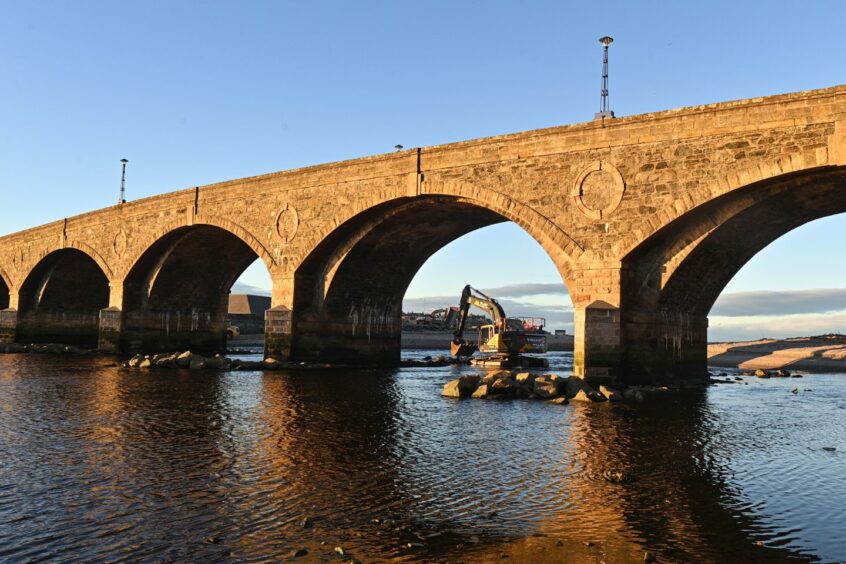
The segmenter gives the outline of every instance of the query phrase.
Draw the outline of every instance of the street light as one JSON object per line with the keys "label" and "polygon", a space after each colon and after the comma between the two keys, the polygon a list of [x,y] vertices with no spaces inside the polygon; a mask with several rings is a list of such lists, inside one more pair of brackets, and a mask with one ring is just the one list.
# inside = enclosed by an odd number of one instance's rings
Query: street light
{"label": "street light", "polygon": [[603,36],[598,40],[603,46],[602,84],[601,82],[601,98],[600,111],[595,115],[595,119],[613,118],[614,114],[609,107],[608,72],[608,51],[609,45],[613,42],[613,38],[609,36]]}
{"label": "street light", "polygon": [[121,180],[120,191],[120,195],[118,204],[122,204],[126,203],[125,194],[125,175],[126,165],[129,161],[124,158],[120,160],[122,167]]}

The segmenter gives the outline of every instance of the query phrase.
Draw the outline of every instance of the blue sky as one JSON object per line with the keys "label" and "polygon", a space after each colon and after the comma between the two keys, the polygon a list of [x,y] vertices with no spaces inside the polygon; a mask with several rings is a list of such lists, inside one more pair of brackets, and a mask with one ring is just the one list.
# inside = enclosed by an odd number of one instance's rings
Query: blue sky
{"label": "blue sky", "polygon": [[[117,198],[120,158],[129,158],[128,195],[130,199],[228,179],[390,151],[396,143],[414,147],[590,120],[598,105],[601,34],[616,37],[611,49],[611,106],[621,116],[690,105],[824,87],[846,82],[842,32],[846,3],[833,1],[693,2],[434,1],[428,2],[212,2],[178,1],[119,2],[79,1],[0,2],[0,233],[6,233],[112,204]],[[424,266],[407,295],[414,299],[456,295],[466,281],[487,289],[525,283],[561,283],[543,251],[515,226],[502,224],[453,243]],[[846,233],[846,217],[834,217],[796,230],[761,253],[730,283],[726,293],[773,291],[805,292],[845,287],[846,262],[837,243]],[[731,338],[828,324],[840,329],[845,304],[831,294],[818,294],[831,297],[831,310],[787,313],[761,307],[758,315],[712,315],[712,337]],[[469,273],[454,267],[475,256],[474,237],[495,240],[499,255],[520,257],[520,267],[510,271],[474,265]],[[515,307],[548,308],[559,324],[566,324],[566,298],[559,293],[512,296]],[[247,285],[267,285],[259,264],[242,277]]]}

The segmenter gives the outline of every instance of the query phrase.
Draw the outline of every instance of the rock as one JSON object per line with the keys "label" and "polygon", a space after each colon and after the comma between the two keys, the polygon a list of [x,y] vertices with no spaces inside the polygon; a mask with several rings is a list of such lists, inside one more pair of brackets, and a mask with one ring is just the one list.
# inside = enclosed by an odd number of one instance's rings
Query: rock
{"label": "rock", "polygon": [[210,544],[218,544],[220,541],[220,537],[210,536],[205,539],[205,543],[206,542]]}
{"label": "rock", "polygon": [[203,370],[206,366],[206,358],[201,355],[195,354],[191,356],[189,363],[189,369],[194,370]]}
{"label": "rock", "polygon": [[802,374],[798,374],[794,373],[795,374],[791,374],[791,378],[802,378],[803,376]]}
{"label": "rock", "polygon": [[232,365],[233,369],[238,370],[261,370],[265,368],[265,363],[262,361],[257,361],[235,360]]}
{"label": "rock", "polygon": [[190,366],[190,362],[193,355],[192,355],[191,351],[186,351],[176,356],[175,362],[177,366],[183,368],[187,368]]}
{"label": "rock", "polygon": [[788,370],[780,369],[774,373],[774,376],[779,377],[791,377],[791,374]]}
{"label": "rock", "polygon": [[568,398],[573,398],[581,389],[588,393],[596,390],[582,379],[577,377],[569,377],[564,384],[565,394]]}
{"label": "rock", "polygon": [[489,389],[489,393],[493,395],[516,395],[520,388],[517,384],[515,380],[509,377],[510,378],[502,378],[493,382]]}
{"label": "rock", "polygon": [[821,448],[823,449],[822,450],[829,452],[834,452],[837,450],[836,447],[826,446]]}
{"label": "rock", "polygon": [[771,374],[765,370],[759,369],[754,372],[754,376],[761,378],[770,378]]}
{"label": "rock", "polygon": [[275,370],[281,367],[282,363],[276,359],[271,357],[269,357],[264,359],[263,364],[263,368],[268,369]]}
{"label": "rock", "polygon": [[537,376],[527,372],[523,372],[515,375],[514,378],[517,383],[527,383],[532,384]]}
{"label": "rock", "polygon": [[481,384],[471,395],[472,398],[483,399],[488,397],[489,393],[489,386],[486,384]]}
{"label": "rock", "polygon": [[558,395],[558,385],[556,381],[545,376],[534,379],[533,391],[536,396],[543,398],[552,398]]}
{"label": "rock", "polygon": [[607,386],[601,385],[599,388],[599,392],[604,396],[611,402],[622,402],[624,398],[622,392],[615,388]]}
{"label": "rock", "polygon": [[139,367],[139,366],[141,362],[144,358],[142,355],[138,354],[129,359],[126,366],[135,368]]}
{"label": "rock", "polygon": [[219,355],[215,355],[214,357],[206,359],[206,368],[210,369],[219,370],[230,370],[232,362],[229,358]]}
{"label": "rock", "polygon": [[493,372],[486,375],[481,381],[484,384],[493,384],[495,381],[506,378],[511,378],[512,375],[510,371],[506,370],[502,370]]}
{"label": "rock", "polygon": [[798,388],[794,388],[791,392],[793,394],[797,394],[799,393],[799,389]]}
{"label": "rock", "polygon": [[560,396],[550,400],[550,403],[558,405],[565,405],[569,403],[568,399],[566,397]]}
{"label": "rock", "polygon": [[346,555],[346,553],[342,547],[338,546],[336,546],[333,551],[342,556]]}
{"label": "rock", "polygon": [[474,393],[479,385],[480,377],[475,375],[465,375],[455,380],[451,381],[444,385],[442,393],[443,396],[456,398],[469,397]]}
{"label": "rock", "polygon": [[300,523],[302,528],[311,528],[313,525],[313,520],[309,517],[304,517],[301,521]]}
{"label": "rock", "polygon": [[572,398],[569,398],[573,401],[594,402],[600,402],[608,400],[604,395],[596,391],[592,391],[588,392],[581,388]]}
{"label": "rock", "polygon": [[647,563],[652,563],[656,561],[656,557],[650,552],[645,552],[644,554],[643,561]]}
{"label": "rock", "polygon": [[292,552],[291,555],[292,558],[297,558],[305,556],[309,553],[308,549],[304,548],[300,548]]}
{"label": "rock", "polygon": [[640,403],[645,400],[645,396],[640,389],[634,388],[627,388],[624,392],[623,397],[626,402],[635,403]]}
{"label": "rock", "polygon": [[153,363],[150,357],[145,357],[144,359],[139,362],[138,367],[142,369],[148,369],[152,367]]}

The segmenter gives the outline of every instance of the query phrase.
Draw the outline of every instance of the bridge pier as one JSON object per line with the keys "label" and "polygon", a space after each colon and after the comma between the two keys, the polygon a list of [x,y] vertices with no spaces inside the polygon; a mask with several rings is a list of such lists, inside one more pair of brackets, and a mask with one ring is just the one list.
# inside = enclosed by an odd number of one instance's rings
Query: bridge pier
{"label": "bridge pier", "polygon": [[99,324],[98,351],[113,353],[121,352],[121,332],[123,324],[123,312],[118,307],[110,307],[99,310]]}
{"label": "bridge pier", "polygon": [[707,381],[707,339],[708,319],[704,316],[697,316],[681,313],[669,313],[665,312],[631,320],[624,323],[625,351],[622,368],[628,382],[658,384],[662,383],[699,384]]}
{"label": "bridge pier", "polygon": [[0,311],[0,343],[14,343],[16,339],[18,319],[18,311],[14,308],[7,308]]}
{"label": "bridge pier", "polygon": [[584,307],[576,307],[574,313],[575,334],[574,351],[574,365],[573,374],[593,384],[609,383],[620,377],[621,344],[620,309],[604,301],[598,300]]}

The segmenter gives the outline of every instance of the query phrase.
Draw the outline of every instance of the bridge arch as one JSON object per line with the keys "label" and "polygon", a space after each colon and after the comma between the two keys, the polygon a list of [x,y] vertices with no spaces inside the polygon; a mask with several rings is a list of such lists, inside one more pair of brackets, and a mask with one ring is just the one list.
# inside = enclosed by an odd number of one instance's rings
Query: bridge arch
{"label": "bridge arch", "polygon": [[155,238],[132,264],[123,281],[122,294],[123,326],[121,332],[122,349],[131,351],[178,350],[188,349],[200,352],[215,352],[225,348],[229,291],[243,271],[259,257],[267,264],[273,264],[271,257],[255,238],[233,223],[204,216],[203,221],[194,223],[178,222],[158,231]]}
{"label": "bridge arch", "polygon": [[[581,249],[556,226],[526,206],[490,192],[447,184],[428,184],[418,195],[393,198],[345,214],[335,225],[300,263],[294,275],[292,356],[298,360],[317,360],[331,362],[393,364],[399,360],[401,329],[402,299],[413,277],[429,257],[449,243],[474,230],[501,222],[513,221],[525,229],[550,255],[566,285],[573,259],[560,245],[572,252]],[[503,268],[513,267],[516,257],[503,257]]]}
{"label": "bridge arch", "polygon": [[684,371],[704,373],[707,359],[707,316],[722,291],[739,270],[756,254],[778,238],[810,221],[846,212],[846,167],[818,167],[774,176],[730,190],[682,215],[646,240],[623,259],[625,274],[622,292],[624,337],[630,372],[638,372],[638,366],[646,365],[646,372]]}
{"label": "bridge arch", "polygon": [[109,304],[109,272],[105,271],[102,259],[84,250],[85,245],[69,245],[63,248],[43,253],[21,283],[18,294],[19,321],[17,331],[18,340],[29,342],[54,342],[90,346],[97,345],[100,310]]}
{"label": "bridge arch", "polygon": [[0,268],[0,310],[8,308],[10,306],[11,290],[11,280],[2,268]]}

